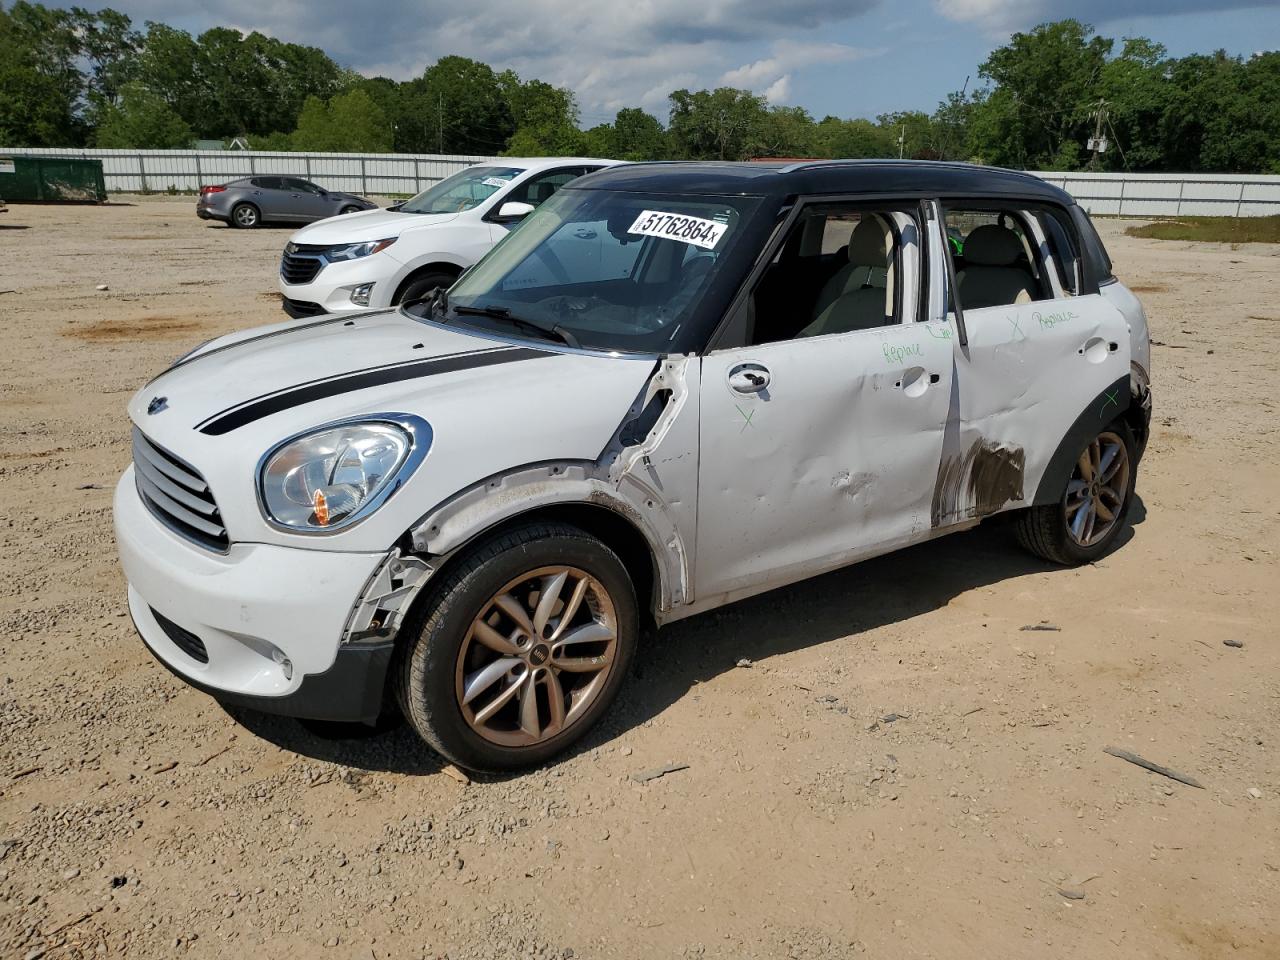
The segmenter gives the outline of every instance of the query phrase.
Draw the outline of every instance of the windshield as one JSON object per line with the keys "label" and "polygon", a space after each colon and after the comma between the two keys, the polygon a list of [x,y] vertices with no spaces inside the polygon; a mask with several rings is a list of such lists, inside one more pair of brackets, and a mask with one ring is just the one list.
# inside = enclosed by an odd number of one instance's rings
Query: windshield
{"label": "windshield", "polygon": [[643,194],[566,188],[556,194],[529,217],[448,292],[448,320],[523,335],[539,328],[554,332],[554,339],[589,348],[631,352],[660,353],[676,350],[688,323],[700,309],[722,310],[738,271],[725,267],[730,254],[743,246],[744,221],[759,203],[758,198]]}
{"label": "windshield", "polygon": [[407,201],[399,208],[401,212],[427,214],[455,213],[471,209],[483,202],[526,171],[522,168],[489,166],[477,166],[469,168],[442,180],[430,188]]}

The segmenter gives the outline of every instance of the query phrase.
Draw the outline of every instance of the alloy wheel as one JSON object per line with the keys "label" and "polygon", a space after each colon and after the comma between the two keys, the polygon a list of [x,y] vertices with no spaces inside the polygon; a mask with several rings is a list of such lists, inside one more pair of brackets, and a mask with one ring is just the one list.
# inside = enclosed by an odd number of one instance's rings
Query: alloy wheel
{"label": "alloy wheel", "polygon": [[1120,521],[1129,487],[1130,469],[1128,451],[1123,439],[1114,432],[1104,432],[1092,441],[1079,458],[1069,481],[1063,503],[1064,519],[1068,535],[1080,547],[1089,547],[1106,538]]}
{"label": "alloy wheel", "polygon": [[508,747],[532,746],[558,735],[582,718],[605,686],[614,666],[618,640],[618,621],[614,603],[600,582],[582,570],[567,565],[538,568],[509,582],[483,605],[460,647],[454,682],[458,707],[470,728],[489,742]]}
{"label": "alloy wheel", "polygon": [[256,225],[258,218],[258,214],[252,207],[246,206],[241,206],[234,211],[234,216],[238,225],[242,227],[252,227]]}

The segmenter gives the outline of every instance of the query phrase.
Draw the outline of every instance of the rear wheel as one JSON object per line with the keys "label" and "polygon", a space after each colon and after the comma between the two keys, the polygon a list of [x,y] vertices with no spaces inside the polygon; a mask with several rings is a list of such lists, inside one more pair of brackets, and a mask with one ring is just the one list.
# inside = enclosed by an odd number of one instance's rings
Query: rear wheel
{"label": "rear wheel", "polygon": [[341,208],[339,212],[340,215],[344,215],[359,212],[361,208],[353,205],[348,205]]}
{"label": "rear wheel", "polygon": [[432,298],[439,290],[449,288],[455,281],[456,277],[449,273],[433,271],[410,279],[400,290],[394,302],[396,304],[413,302]]}
{"label": "rear wheel", "polygon": [[234,207],[231,214],[231,222],[234,227],[247,229],[259,226],[260,222],[260,212],[254,205],[247,203],[241,203]]}
{"label": "rear wheel", "polygon": [[406,645],[400,652],[397,688],[402,710],[419,735],[438,752],[459,765],[480,770],[513,770],[540,764],[581,738],[608,709],[624,679],[638,639],[638,612],[634,589],[624,564],[607,545],[578,528],[562,524],[529,524],[483,543],[466,555],[425,601],[419,618],[405,626]]}
{"label": "rear wheel", "polygon": [[1136,447],[1131,431],[1122,421],[1115,421],[1091,440],[1079,454],[1061,497],[1056,504],[1031,507],[1018,514],[1015,529],[1020,543],[1030,551],[1049,561],[1074,566],[1096,560],[1109,550],[1127,521],[1136,479]]}

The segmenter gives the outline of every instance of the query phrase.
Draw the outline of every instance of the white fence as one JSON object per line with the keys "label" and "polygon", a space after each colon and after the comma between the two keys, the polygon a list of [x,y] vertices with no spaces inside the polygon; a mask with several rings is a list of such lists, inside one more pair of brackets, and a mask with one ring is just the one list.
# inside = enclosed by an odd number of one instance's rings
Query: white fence
{"label": "white fence", "polygon": [[[106,188],[112,192],[195,191],[200,185],[260,174],[304,176],[327,188],[365,194],[413,194],[467,166],[496,159],[484,156],[254,152],[246,151],[148,151],[59,148],[0,148],[0,156],[27,155],[77,156],[103,160]],[[1280,214],[1280,176],[1189,174],[1145,174],[1037,172],[1038,176],[1067,190],[1091,213],[1137,217],[1157,217],[1186,215],[1253,216]]]}
{"label": "white fence", "polygon": [[1037,172],[1038,176],[1066,190],[1090,213],[1131,217],[1203,216],[1263,216],[1280,214],[1280,176],[1255,175],[1070,173]]}
{"label": "white fence", "polygon": [[230,151],[110,150],[65,148],[0,148],[0,156],[32,155],[49,156],[71,156],[102,160],[106,187],[109,192],[137,192],[196,191],[200,186],[261,174],[302,176],[328,189],[366,194],[416,194],[435,182],[473,164],[491,159],[481,156],[309,153]]}

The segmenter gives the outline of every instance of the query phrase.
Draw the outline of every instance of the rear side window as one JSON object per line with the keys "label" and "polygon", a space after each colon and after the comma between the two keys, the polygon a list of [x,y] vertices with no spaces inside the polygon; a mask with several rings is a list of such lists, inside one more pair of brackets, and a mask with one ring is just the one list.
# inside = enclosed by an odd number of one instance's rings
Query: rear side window
{"label": "rear side window", "polygon": [[1071,207],[1072,216],[1082,239],[1085,266],[1095,283],[1101,284],[1115,279],[1112,262],[1089,216],[1079,205]]}

